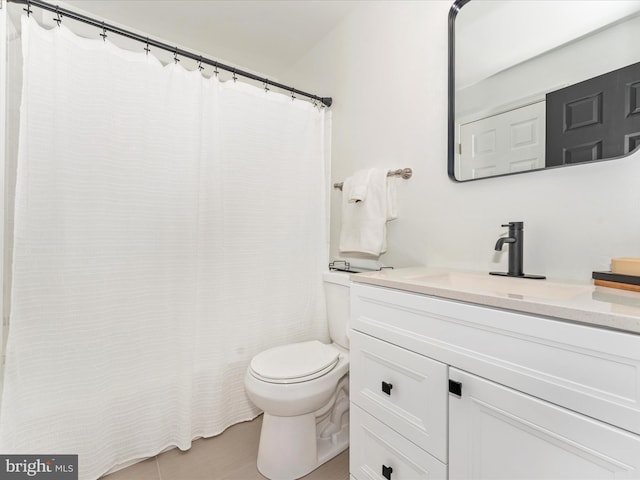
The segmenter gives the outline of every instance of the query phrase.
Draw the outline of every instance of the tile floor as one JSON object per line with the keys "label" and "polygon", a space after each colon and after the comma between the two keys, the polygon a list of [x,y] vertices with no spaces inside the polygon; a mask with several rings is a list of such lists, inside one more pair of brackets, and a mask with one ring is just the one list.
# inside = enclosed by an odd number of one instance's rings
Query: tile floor
{"label": "tile floor", "polygon": [[[103,480],[264,480],[265,478],[257,471],[256,464],[257,453],[262,416],[258,416],[255,420],[234,425],[218,436],[193,442],[192,448],[184,453],[176,448],[106,476]],[[348,450],[304,477],[304,480],[348,480]]]}

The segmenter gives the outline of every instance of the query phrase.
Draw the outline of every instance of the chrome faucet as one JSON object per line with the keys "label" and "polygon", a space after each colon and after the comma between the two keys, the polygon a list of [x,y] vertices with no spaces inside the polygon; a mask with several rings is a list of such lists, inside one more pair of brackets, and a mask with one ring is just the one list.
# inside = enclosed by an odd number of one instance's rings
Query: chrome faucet
{"label": "chrome faucet", "polygon": [[504,244],[508,243],[508,272],[490,272],[491,275],[496,275],[520,278],[542,279],[546,278],[545,276],[524,274],[523,267],[523,240],[524,236],[523,227],[523,222],[510,222],[507,224],[503,224],[502,227],[509,227],[508,236],[499,238],[495,245],[495,251],[502,251]]}

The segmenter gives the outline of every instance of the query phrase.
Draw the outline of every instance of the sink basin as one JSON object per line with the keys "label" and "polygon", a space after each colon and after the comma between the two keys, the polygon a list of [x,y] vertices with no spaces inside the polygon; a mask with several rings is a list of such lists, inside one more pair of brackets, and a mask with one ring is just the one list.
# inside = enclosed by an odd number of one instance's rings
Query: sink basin
{"label": "sink basin", "polygon": [[407,277],[408,281],[430,286],[430,287],[465,291],[465,292],[489,294],[513,298],[532,298],[552,300],[566,299],[590,292],[592,287],[585,285],[570,285],[552,282],[545,280],[535,280],[519,278],[513,278],[462,272],[447,272],[440,274],[436,273]]}

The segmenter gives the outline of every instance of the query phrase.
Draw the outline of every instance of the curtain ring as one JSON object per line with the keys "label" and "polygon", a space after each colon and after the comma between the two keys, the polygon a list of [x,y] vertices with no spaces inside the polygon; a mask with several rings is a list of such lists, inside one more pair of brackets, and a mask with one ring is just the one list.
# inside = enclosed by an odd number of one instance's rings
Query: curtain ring
{"label": "curtain ring", "polygon": [[178,53],[178,48],[176,45],[174,53],[174,63],[176,64],[181,60],[177,58]]}
{"label": "curtain ring", "polygon": [[236,71],[234,68],[232,77],[234,84],[237,80]]}
{"label": "curtain ring", "polygon": [[265,93],[269,92],[270,89],[268,87],[268,79],[265,79],[263,83],[264,83],[264,89]]}
{"label": "curtain ring", "polygon": [[205,70],[204,69],[204,67],[202,65],[202,54],[199,58],[198,63],[198,67],[197,67],[199,71]]}
{"label": "curtain ring", "polygon": [[294,90],[292,87],[291,92],[291,98],[293,102],[296,98],[294,94]]}
{"label": "curtain ring", "polygon": [[217,62],[214,62],[214,74],[217,78],[219,74],[218,68],[218,66]]}
{"label": "curtain ring", "polygon": [[104,39],[102,40],[106,42],[107,35],[106,30],[105,23],[103,20],[102,25],[102,27],[103,33],[99,35]]}
{"label": "curtain ring", "polygon": [[149,44],[149,39],[147,36],[146,41],[144,52],[145,50],[147,57],[150,51]]}

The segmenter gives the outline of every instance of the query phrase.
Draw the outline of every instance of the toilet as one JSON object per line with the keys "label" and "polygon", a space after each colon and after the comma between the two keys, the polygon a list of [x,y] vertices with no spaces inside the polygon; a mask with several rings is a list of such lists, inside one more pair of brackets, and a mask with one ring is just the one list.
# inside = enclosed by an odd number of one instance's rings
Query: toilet
{"label": "toilet", "polygon": [[331,271],[323,273],[329,331],[332,343],[327,344],[314,340],[280,346],[261,352],[252,359],[245,375],[245,387],[249,398],[256,406],[264,411],[258,454],[257,467],[261,474],[272,480],[292,480],[302,477],[343,451],[348,447],[349,431],[349,376],[348,328],[349,314],[349,273]]}

